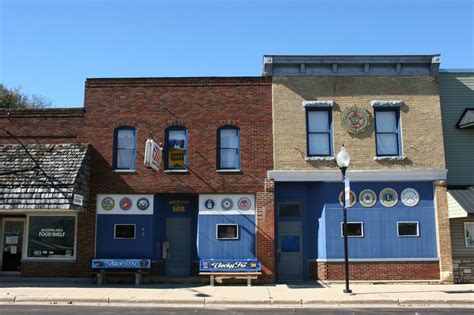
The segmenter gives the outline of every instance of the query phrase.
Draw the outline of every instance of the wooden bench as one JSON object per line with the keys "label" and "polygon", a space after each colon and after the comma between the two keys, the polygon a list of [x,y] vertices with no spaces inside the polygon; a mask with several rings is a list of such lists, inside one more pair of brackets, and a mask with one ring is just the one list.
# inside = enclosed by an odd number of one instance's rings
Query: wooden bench
{"label": "wooden bench", "polygon": [[231,278],[236,279],[247,279],[247,286],[251,286],[251,279],[258,279],[258,276],[261,275],[261,262],[257,259],[201,259],[200,264],[200,276],[210,276],[210,285],[214,287],[215,279],[227,279]]}
{"label": "wooden bench", "polygon": [[98,271],[95,271],[97,281],[97,285],[103,285],[106,280],[106,275],[129,275],[134,274],[135,278],[135,285],[141,285],[142,275],[144,274],[148,274],[151,267],[151,260],[147,259],[93,259],[92,264],[92,269]]}
{"label": "wooden bench", "polygon": [[226,279],[224,278],[231,279],[246,279],[247,281],[247,286],[251,286],[251,280],[254,279],[258,279],[258,276],[261,275],[261,272],[255,272],[251,271],[253,272],[200,272],[199,275],[202,276],[210,276],[210,285],[214,287],[215,279]]}

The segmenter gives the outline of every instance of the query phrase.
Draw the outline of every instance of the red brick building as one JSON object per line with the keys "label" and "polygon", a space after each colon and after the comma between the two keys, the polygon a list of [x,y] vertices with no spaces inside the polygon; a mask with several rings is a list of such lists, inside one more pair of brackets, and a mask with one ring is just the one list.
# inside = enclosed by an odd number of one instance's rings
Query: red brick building
{"label": "red brick building", "polygon": [[[87,209],[77,212],[77,227],[74,256],[55,259],[29,257],[24,255],[19,268],[23,276],[64,276],[83,277],[90,276],[92,258],[150,258],[153,262],[153,274],[183,276],[195,274],[200,257],[212,255],[211,251],[218,249],[224,258],[241,254],[261,258],[265,280],[274,280],[273,229],[273,186],[266,182],[266,171],[272,168],[272,142],[271,79],[259,77],[240,78],[112,79],[90,79],[86,81],[84,109],[60,109],[1,111],[2,125],[24,143],[89,143],[88,155],[90,159],[89,191]],[[163,162],[158,172],[146,167],[143,163],[147,138],[163,144]],[[3,209],[0,216],[22,218],[33,216],[36,210]],[[215,206],[216,215],[199,216],[204,201],[211,199]],[[240,201],[245,207],[247,199],[250,203],[249,220],[239,221]],[[151,216],[146,216],[137,209],[136,200],[151,203]],[[190,229],[190,233],[167,235],[170,229]],[[16,142],[9,136],[3,133],[1,143],[11,144]],[[108,202],[114,203],[114,208],[106,213],[103,206]],[[173,243],[187,243],[186,254]],[[203,239],[210,233],[221,234],[204,243]],[[131,211],[126,212],[127,201],[133,203]],[[202,243],[194,247],[198,234]],[[239,234],[238,240],[232,237],[233,232]],[[133,228],[133,238],[126,235]],[[219,222],[207,222],[213,218]],[[25,236],[25,248],[29,244]],[[255,228],[255,233],[246,231]],[[206,225],[210,231],[204,231]]]}

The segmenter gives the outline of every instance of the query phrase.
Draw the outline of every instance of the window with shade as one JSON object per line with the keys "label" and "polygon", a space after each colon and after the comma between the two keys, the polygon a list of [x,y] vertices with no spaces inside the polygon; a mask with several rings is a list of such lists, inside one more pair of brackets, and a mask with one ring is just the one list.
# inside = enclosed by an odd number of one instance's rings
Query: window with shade
{"label": "window with shade", "polygon": [[187,168],[188,141],[187,137],[188,137],[187,129],[181,126],[172,126],[166,130],[166,144],[165,148],[166,152],[166,158],[165,160],[166,168],[170,170],[183,170]]}
{"label": "window with shade", "polygon": [[136,152],[136,132],[135,128],[129,127],[120,127],[115,129],[114,150],[114,169],[119,170],[135,170]]}
{"label": "window with shade", "polygon": [[332,114],[330,109],[317,109],[314,108],[306,110],[307,140],[307,156],[319,156],[324,157],[333,155],[332,148]]}
{"label": "window with shade", "polygon": [[237,127],[231,126],[226,126],[218,129],[218,137],[217,141],[218,145],[217,156],[217,169],[222,170],[240,170],[240,131]]}
{"label": "window with shade", "polygon": [[399,108],[394,109],[390,108],[376,108],[375,111],[375,121],[376,143],[376,150],[377,156],[402,156],[400,138]]}

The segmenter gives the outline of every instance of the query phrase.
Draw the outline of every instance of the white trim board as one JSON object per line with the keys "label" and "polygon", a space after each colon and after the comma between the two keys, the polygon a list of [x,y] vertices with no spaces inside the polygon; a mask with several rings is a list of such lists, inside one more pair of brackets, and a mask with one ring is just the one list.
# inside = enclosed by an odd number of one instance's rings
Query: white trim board
{"label": "white trim board", "polygon": [[[406,169],[402,170],[348,170],[345,176],[349,177],[352,182],[377,182],[390,181],[394,182],[411,181],[423,181],[446,180],[447,173],[447,169],[429,169],[423,170],[411,169]],[[268,178],[277,182],[341,182],[341,172],[338,170],[274,170],[268,171]]]}

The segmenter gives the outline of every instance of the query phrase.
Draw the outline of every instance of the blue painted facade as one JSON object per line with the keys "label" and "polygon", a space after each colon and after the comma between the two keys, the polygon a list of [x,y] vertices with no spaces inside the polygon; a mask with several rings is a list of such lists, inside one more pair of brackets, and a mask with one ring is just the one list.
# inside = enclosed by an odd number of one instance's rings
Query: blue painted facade
{"label": "blue painted facade", "polygon": [[[109,214],[97,214],[96,259],[151,259],[156,262],[162,260],[162,246],[166,239],[166,218],[184,217],[191,218],[191,226],[190,255],[192,262],[201,259],[255,259],[255,244],[256,222],[255,215],[198,215],[198,195],[176,195],[155,194],[154,199],[154,206],[153,215]],[[235,240],[218,240],[216,233],[216,224],[238,224],[239,232],[239,238]],[[114,239],[114,224],[136,224],[136,230],[135,239]],[[173,211],[173,206],[177,202],[184,207],[184,211]]]}
{"label": "blue painted facade", "polygon": [[[383,188],[394,188],[400,197],[397,205],[391,208],[384,207],[379,201],[371,208],[362,207],[358,200],[354,206],[348,209],[348,222],[363,222],[364,236],[359,238],[349,238],[349,258],[354,259],[368,259],[372,260],[397,259],[437,259],[436,229],[433,186],[432,182],[355,182],[350,184],[357,197],[363,189],[371,189],[378,195]],[[277,182],[275,188],[275,214],[276,222],[282,222],[296,220],[302,220],[304,278],[308,279],[308,260],[338,260],[343,259],[343,239],[341,235],[342,208],[338,201],[338,197],[343,188],[343,183],[324,183],[320,182],[304,183],[287,183]],[[419,237],[397,237],[397,221],[418,221],[420,233]],[[297,203],[301,205],[301,218],[278,218],[278,206],[282,203]],[[401,191],[409,187],[416,189],[420,196],[420,202],[414,207],[407,207],[400,200]],[[277,255],[277,243],[275,253]]]}
{"label": "blue painted facade", "polygon": [[[255,233],[256,229],[255,220],[255,215],[200,215],[198,222],[198,250],[200,259],[251,259],[255,258]],[[238,224],[238,232],[239,238],[234,240],[229,240],[217,239],[216,232],[216,224]]]}
{"label": "blue painted facade", "polygon": [[[96,258],[133,259],[150,259],[153,255],[154,251],[153,234],[154,232],[152,215],[97,215],[97,227],[96,250]],[[114,239],[114,224],[136,224],[135,233],[136,231],[135,239]]]}

